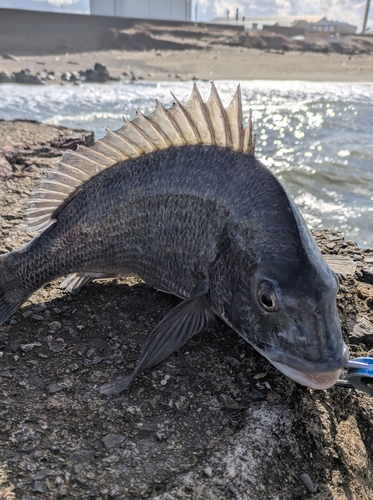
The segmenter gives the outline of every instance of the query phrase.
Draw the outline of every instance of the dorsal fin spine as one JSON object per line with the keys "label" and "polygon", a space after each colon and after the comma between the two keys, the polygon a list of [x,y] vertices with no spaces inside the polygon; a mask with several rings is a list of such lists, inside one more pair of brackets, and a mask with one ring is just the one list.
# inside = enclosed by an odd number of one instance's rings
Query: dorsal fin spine
{"label": "dorsal fin spine", "polygon": [[133,150],[136,156],[140,156],[144,153],[143,152],[139,147],[127,138],[121,137],[116,133],[107,128],[106,129],[106,135],[105,137],[106,141],[101,141],[101,144],[109,148],[121,157],[127,159],[127,155],[122,151],[115,146],[108,142],[110,139],[110,137],[117,139],[118,139],[126,145],[129,145]]}
{"label": "dorsal fin spine", "polygon": [[[76,151],[69,151],[68,155],[72,155],[76,157],[85,161],[89,161],[89,162],[104,168],[105,166],[89,157],[85,152],[84,149],[82,153],[80,153],[81,149],[77,149]],[[88,150],[88,148],[86,149],[89,151],[94,151],[95,154],[101,154],[93,150]],[[71,168],[79,168],[77,167],[71,166],[73,167]]]}
{"label": "dorsal fin spine", "polygon": [[29,230],[34,231],[43,230],[53,222],[52,217],[59,212],[58,208],[63,206],[67,199],[72,199],[77,188],[102,171],[130,158],[135,158],[145,154],[170,147],[197,144],[222,146],[253,155],[255,147],[255,137],[252,133],[252,121],[251,110],[247,126],[243,127],[241,90],[239,85],[231,103],[224,109],[219,95],[213,82],[209,99],[205,103],[195,83],[190,97],[183,106],[172,93],[174,104],[169,108],[165,108],[157,99],[155,109],[147,117],[138,110],[132,122],[124,118],[125,125],[117,131],[108,130],[104,138],[99,140],[92,147],[78,146],[76,151],[67,150],[56,164],[55,170],[49,172],[31,198],[28,212]]}
{"label": "dorsal fin spine", "polygon": [[172,118],[163,105],[157,98],[156,101],[156,108],[161,111],[164,118],[168,121],[178,137],[179,141],[181,140],[185,145],[185,139],[181,132],[179,127]]}
{"label": "dorsal fin spine", "polygon": [[172,92],[171,93],[171,94],[175,102],[175,103],[184,115],[186,118],[195,136],[196,142],[197,143],[201,143],[202,141],[198,130],[193,121],[186,110],[181,104],[177,98],[176,98]]}
{"label": "dorsal fin spine", "polygon": [[206,126],[209,132],[211,142],[214,143],[214,135],[211,124],[209,114],[202,99],[201,95],[198,88],[196,84],[194,84],[193,87],[193,91],[196,97],[203,115]]}
{"label": "dorsal fin spine", "polygon": [[[65,171],[62,169],[67,169],[67,171],[69,171],[73,174],[75,171],[75,175],[74,178],[77,175],[81,176],[82,175],[86,177],[87,181],[90,177],[86,172],[80,169],[75,166],[69,165],[59,160],[56,164],[56,171],[61,172]],[[103,169],[102,165],[100,169]],[[97,165],[99,164],[94,164]]]}
{"label": "dorsal fin spine", "polygon": [[[129,139],[118,133],[110,130],[111,129],[105,129],[107,130],[107,134],[115,137],[121,141],[125,144],[128,145],[136,152],[137,156],[141,156],[144,152],[139,146]],[[111,148],[114,149],[123,156],[123,152],[118,149],[114,148],[114,146],[110,145]]]}
{"label": "dorsal fin spine", "polygon": [[148,123],[156,130],[158,134],[167,145],[167,147],[171,147],[172,146],[172,142],[166,133],[161,129],[159,127],[152,119],[151,114],[147,116],[145,116],[145,117]]}
{"label": "dorsal fin spine", "polygon": [[[153,150],[158,149],[151,141],[150,139],[144,131],[134,123],[131,121],[129,121],[128,124],[142,139],[147,144],[149,148]],[[139,111],[137,110],[136,112],[137,116],[139,115]]]}
{"label": "dorsal fin spine", "polygon": [[[151,120],[149,120],[147,116],[143,114],[140,110],[137,110],[135,119],[136,117],[140,120],[144,120],[147,126],[151,128],[151,129],[161,141],[164,144],[168,147],[170,146],[170,142],[167,136],[166,136],[162,133],[160,131]],[[155,149],[160,149],[155,145],[154,145]]]}

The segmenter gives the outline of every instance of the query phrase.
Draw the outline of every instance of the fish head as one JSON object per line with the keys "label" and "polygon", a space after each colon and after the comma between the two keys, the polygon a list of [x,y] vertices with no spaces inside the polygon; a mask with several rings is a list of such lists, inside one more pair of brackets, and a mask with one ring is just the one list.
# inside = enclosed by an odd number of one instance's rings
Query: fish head
{"label": "fish head", "polygon": [[247,340],[278,369],[287,376],[300,384],[316,389],[326,389],[335,384],[348,360],[348,349],[343,340],[336,302],[338,287],[338,279],[320,254],[317,267],[311,264],[307,268],[288,265],[277,269],[259,265],[252,279],[250,292],[254,316],[254,331]]}
{"label": "fish head", "polygon": [[279,224],[275,221],[272,226],[258,232],[261,239],[253,237],[254,243],[249,248],[257,247],[257,251],[255,256],[242,247],[242,260],[250,260],[252,266],[247,266],[246,280],[233,288],[238,292],[232,294],[233,307],[232,312],[232,326],[254,347],[285,375],[302,385],[317,389],[327,389],[336,383],[349,358],[349,351],[343,340],[340,321],[337,308],[337,294],[339,287],[339,280],[327,263],[299,211],[292,201],[288,198],[290,216]]}

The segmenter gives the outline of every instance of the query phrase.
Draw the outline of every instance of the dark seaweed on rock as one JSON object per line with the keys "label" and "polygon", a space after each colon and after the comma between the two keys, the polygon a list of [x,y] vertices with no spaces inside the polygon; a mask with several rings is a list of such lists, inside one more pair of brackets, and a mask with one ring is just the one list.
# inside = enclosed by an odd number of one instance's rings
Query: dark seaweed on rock
{"label": "dark seaweed on rock", "polygon": [[300,213],[278,180],[254,155],[251,118],[247,127],[243,127],[240,87],[229,106],[224,108],[213,84],[210,98],[204,103],[195,85],[189,100],[182,106],[175,97],[173,106],[167,110],[159,102],[148,117],[139,112],[118,131],[110,131],[90,148],[83,147],[65,153],[34,194],[28,212],[29,230],[43,231],[23,248],[0,257],[0,323],[4,322],[35,290],[59,276],[68,276],[63,285],[68,291],[76,291],[91,279],[116,277],[134,273],[158,289],[177,295],[184,300],[163,319],[150,335],[143,348],[138,365],[132,375],[101,388],[104,394],[114,394],[123,391],[138,373],[157,364],[183,345],[194,335],[211,326],[217,316],[222,319],[284,373],[301,384],[316,388],[326,388],[334,384],[347,360],[348,352],[342,338],[336,306],[337,279],[323,258]]}

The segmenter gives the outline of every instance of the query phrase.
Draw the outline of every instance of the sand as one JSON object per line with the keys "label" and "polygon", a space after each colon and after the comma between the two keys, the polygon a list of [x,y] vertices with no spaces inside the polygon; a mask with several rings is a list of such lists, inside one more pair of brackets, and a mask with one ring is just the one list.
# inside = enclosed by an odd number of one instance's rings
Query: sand
{"label": "sand", "polygon": [[[93,68],[95,62],[106,64],[111,76],[118,77],[125,73],[132,73],[138,78],[151,81],[178,80],[223,80],[227,79],[240,80],[293,80],[316,81],[373,82],[373,56],[369,54],[361,54],[351,55],[335,53],[321,53],[292,51],[284,52],[218,45],[206,50],[196,50],[174,51],[170,50],[152,51],[133,51],[115,50],[57,55],[29,56],[20,56],[13,60],[0,58],[0,71],[12,72],[28,68],[33,74],[43,70],[61,73]],[[127,74],[122,78],[128,78]]]}

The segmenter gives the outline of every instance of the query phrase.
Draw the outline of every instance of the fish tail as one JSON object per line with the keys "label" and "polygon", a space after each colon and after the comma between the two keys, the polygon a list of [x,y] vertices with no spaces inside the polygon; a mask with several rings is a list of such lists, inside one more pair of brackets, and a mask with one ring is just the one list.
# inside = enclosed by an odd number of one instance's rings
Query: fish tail
{"label": "fish tail", "polygon": [[28,292],[25,297],[25,291],[19,290],[14,285],[17,280],[16,274],[11,271],[12,266],[9,266],[9,253],[4,255],[0,255],[0,325],[4,323],[22,304],[27,299],[30,294]]}

